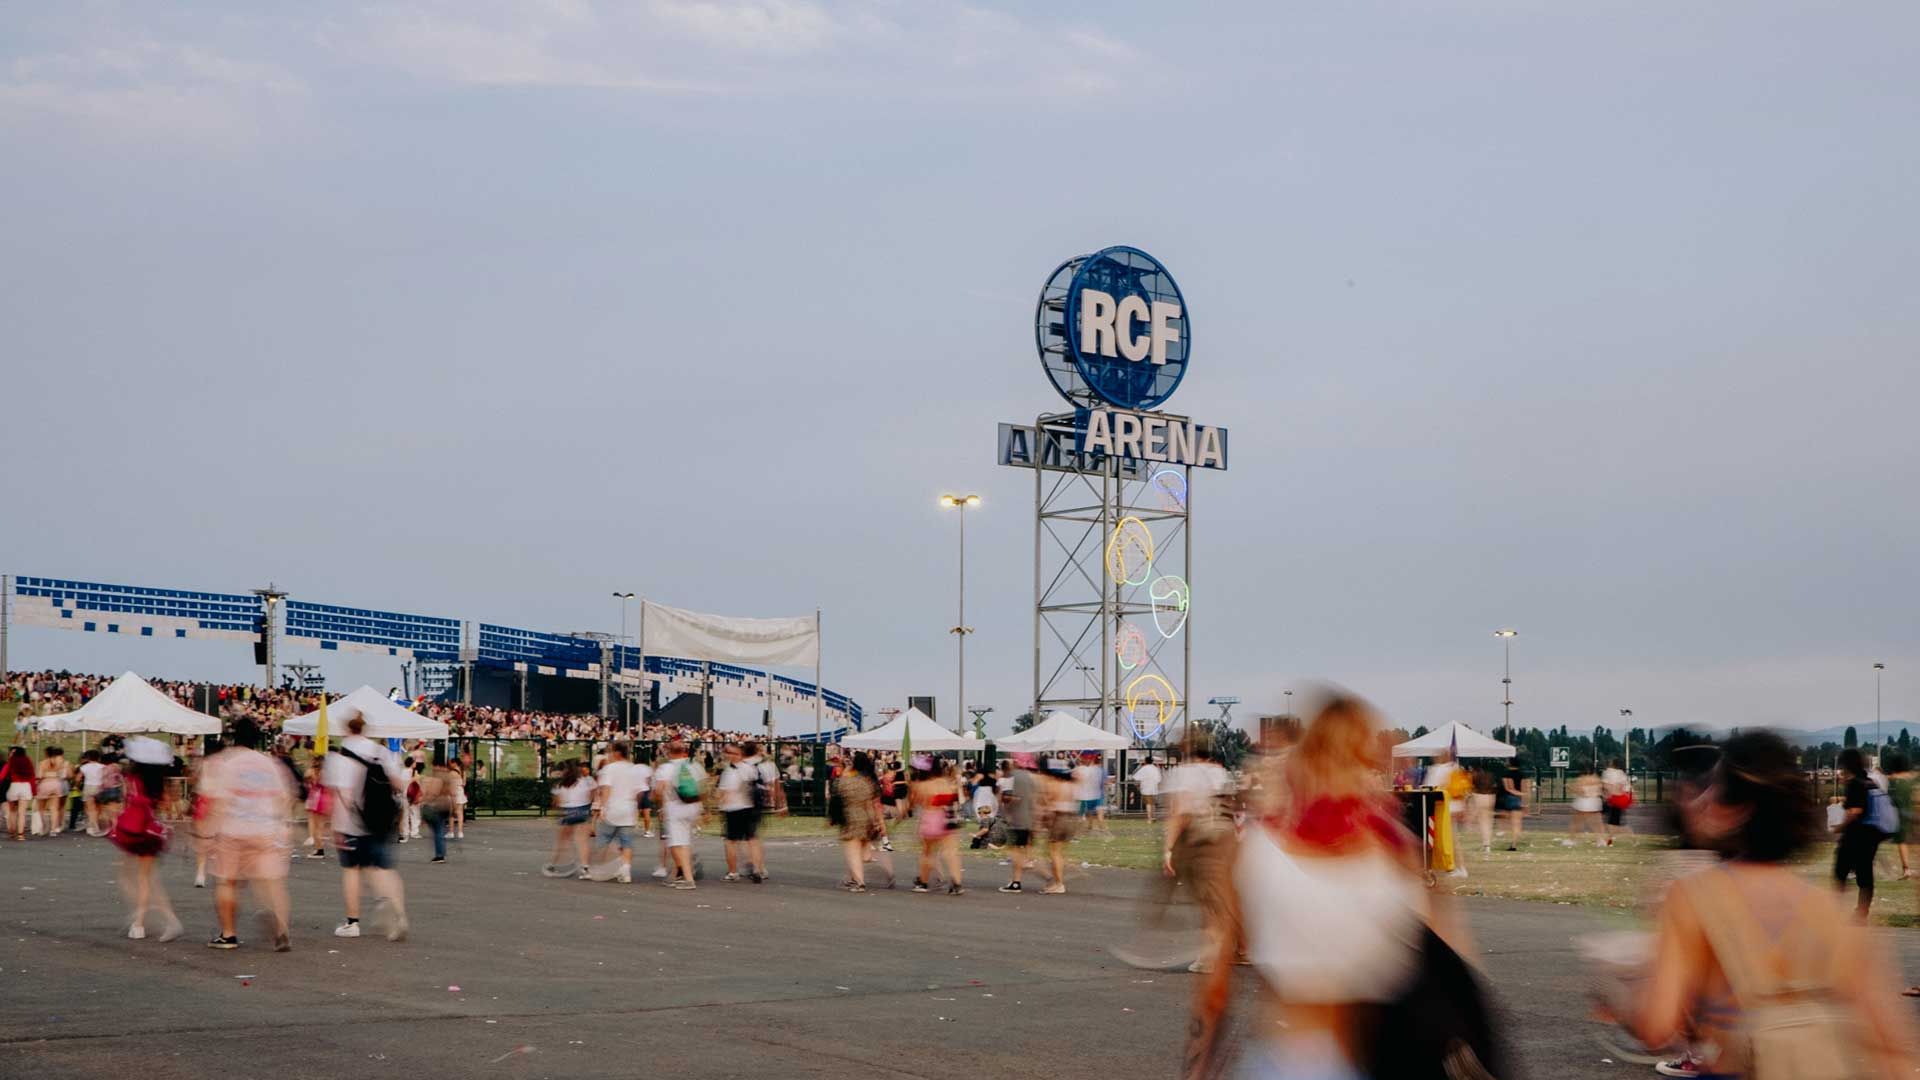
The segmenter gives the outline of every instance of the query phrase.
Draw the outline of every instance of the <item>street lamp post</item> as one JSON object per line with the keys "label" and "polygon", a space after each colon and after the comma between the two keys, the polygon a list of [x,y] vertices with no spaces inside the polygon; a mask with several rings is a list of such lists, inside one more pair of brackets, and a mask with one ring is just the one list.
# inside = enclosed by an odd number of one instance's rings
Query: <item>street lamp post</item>
{"label": "street lamp post", "polygon": [[1885,664],[1881,662],[1875,662],[1872,666],[1875,674],[1876,692],[1876,705],[1875,709],[1876,717],[1875,733],[1876,757],[1881,753],[1882,744],[1881,715],[1881,687],[1882,675],[1885,669]]}
{"label": "street lamp post", "polygon": [[1513,702],[1511,698],[1511,640],[1517,636],[1517,630],[1507,628],[1494,631],[1494,635],[1502,639],[1504,648],[1503,687],[1503,723],[1506,741],[1512,743],[1511,718],[1511,706]]}
{"label": "street lamp post", "polygon": [[966,625],[965,614],[965,513],[968,508],[979,505],[981,497],[976,494],[943,494],[940,498],[940,505],[946,508],[957,508],[960,512],[958,592],[958,622],[951,632],[958,637],[958,664],[957,687],[959,708],[956,714],[956,733],[964,734],[966,710],[965,681],[965,638],[974,631]]}
{"label": "street lamp post", "polygon": [[1287,718],[1291,719],[1293,715],[1291,700],[1294,694],[1293,689],[1285,689],[1283,692],[1285,699],[1285,714]]}
{"label": "street lamp post", "polygon": [[[621,631],[613,649],[614,665],[614,675],[618,675],[621,669],[620,651],[627,637],[628,602],[637,596],[633,591],[613,591],[611,595],[619,602],[621,617]],[[631,696],[623,686],[620,691],[623,706],[622,713],[623,727],[626,731],[631,732]]]}
{"label": "street lamp post", "polygon": [[1624,769],[1628,774],[1630,781],[1631,775],[1630,771],[1631,761],[1631,720],[1634,712],[1629,708],[1622,708],[1618,710],[1626,729],[1623,734],[1624,756]]}

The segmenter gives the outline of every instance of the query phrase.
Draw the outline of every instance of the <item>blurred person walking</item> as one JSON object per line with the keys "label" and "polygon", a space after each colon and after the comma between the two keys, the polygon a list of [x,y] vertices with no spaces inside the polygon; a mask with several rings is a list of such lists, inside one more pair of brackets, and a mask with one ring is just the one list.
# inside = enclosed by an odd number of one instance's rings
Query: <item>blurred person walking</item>
{"label": "blurred person walking", "polygon": [[97,749],[88,749],[82,753],[82,763],[78,769],[82,785],[82,803],[86,833],[90,838],[104,835],[101,819],[100,795],[106,768]]}
{"label": "blurred person walking", "polygon": [[6,802],[6,823],[8,832],[14,840],[24,840],[28,836],[36,788],[37,770],[27,751],[18,745],[11,747],[4,767],[0,767],[0,787],[4,787]]}
{"label": "blurred person walking", "polygon": [[310,762],[306,778],[306,793],[305,802],[307,831],[306,844],[312,849],[307,857],[313,859],[326,858],[325,845],[331,818],[331,795],[323,781],[322,760],[317,758]]}
{"label": "blurred person walking", "polygon": [[757,884],[765,881],[764,849],[758,835],[761,816],[775,807],[778,778],[771,766],[760,759],[756,741],[747,740],[724,748],[725,769],[719,782],[720,808],[724,817],[724,837],[727,872],[725,881],[739,881],[742,864],[749,879]]}
{"label": "blurred person walking", "polygon": [[1647,1046],[1663,1046],[1689,1033],[1699,1075],[1831,1080],[1912,1075],[1911,1021],[1893,1008],[1889,974],[1864,929],[1792,869],[1793,860],[1815,835],[1814,806],[1792,748],[1772,733],[1748,732],[1728,739],[1703,791],[1690,801],[1687,816],[1691,837],[1720,851],[1723,862],[1675,882],[1661,908],[1650,980],[1627,1001],[1613,1002],[1614,1013]]}
{"label": "blurred person walking", "polygon": [[1878,848],[1886,835],[1868,814],[1876,789],[1868,777],[1863,755],[1857,748],[1847,748],[1838,755],[1837,767],[1842,779],[1842,812],[1833,867],[1834,888],[1844,893],[1848,876],[1854,877],[1858,891],[1856,918],[1865,923],[1875,892],[1874,863]]}
{"label": "blurred person walking", "polygon": [[38,770],[37,795],[38,816],[44,820],[43,828],[46,835],[57,836],[63,832],[66,817],[64,803],[70,785],[71,767],[65,757],[63,747],[55,745],[46,748]]}
{"label": "blurred person walking", "polygon": [[1079,804],[1079,813],[1090,832],[1099,832],[1110,838],[1111,833],[1106,824],[1105,794],[1107,771],[1099,755],[1091,752],[1081,754],[1080,763],[1072,769],[1071,774]]}
{"label": "blurred person walking", "polygon": [[1624,812],[1632,806],[1633,798],[1631,779],[1623,769],[1621,759],[1615,758],[1601,774],[1600,779],[1602,790],[1603,805],[1602,812],[1606,846],[1612,846],[1617,834],[1624,832],[1631,835],[1631,829],[1624,824]]}
{"label": "blurred person walking", "polygon": [[699,765],[689,759],[688,744],[676,740],[666,745],[668,760],[656,771],[654,787],[658,798],[663,804],[664,831],[668,855],[674,867],[668,882],[672,887],[689,890],[694,889],[696,873],[691,845],[694,826],[703,816],[702,788],[706,775]]}
{"label": "blurred person walking", "polygon": [[163,790],[172,758],[168,747],[150,738],[138,736],[126,740],[127,768],[122,777],[123,804],[108,837],[124,854],[118,879],[131,908],[127,936],[135,941],[147,938],[146,925],[148,913],[157,911],[163,920],[158,940],[164,942],[176,939],[183,929],[157,873],[158,860],[169,844],[171,831],[159,817],[157,795]]}
{"label": "blurred person walking", "polygon": [[[1177,768],[1169,791],[1170,799],[1161,870],[1167,885],[1184,884],[1200,907],[1210,949],[1189,966],[1190,972],[1206,973],[1231,934],[1230,874],[1236,848],[1236,832],[1224,800],[1232,792],[1232,779],[1223,767],[1213,761],[1210,746],[1195,745],[1191,761]],[[1281,814],[1286,804],[1284,798],[1273,798],[1267,818]],[[1268,795],[1277,796],[1286,790],[1286,777],[1267,777],[1279,786]],[[1291,751],[1280,763],[1283,770]]]}
{"label": "blurred person walking", "polygon": [[1525,773],[1523,759],[1517,756],[1510,760],[1499,781],[1500,786],[1496,794],[1496,809],[1504,815],[1507,821],[1509,845],[1507,851],[1518,851],[1529,794],[1529,782]]}
{"label": "blurred person walking", "polygon": [[1196,986],[1185,1073],[1190,1078],[1218,1076],[1234,1049],[1225,1037],[1232,973],[1241,954],[1261,977],[1260,1033],[1239,1064],[1240,1075],[1276,1080],[1358,1080],[1363,1077],[1505,1076],[1480,989],[1469,970],[1437,930],[1433,900],[1423,883],[1418,846],[1379,780],[1389,767],[1375,712],[1358,698],[1338,695],[1317,711],[1284,766],[1288,799],[1280,816],[1251,823],[1237,846],[1225,899],[1227,927]]}
{"label": "blurred person walking", "polygon": [[1046,814],[1045,826],[1048,842],[1048,854],[1051,871],[1049,883],[1040,891],[1044,894],[1057,895],[1067,892],[1065,881],[1068,849],[1078,830],[1079,802],[1066,761],[1052,760],[1045,776],[1043,800]]}
{"label": "blurred person walking", "polygon": [[577,759],[569,759],[562,764],[561,774],[551,791],[553,803],[559,814],[554,848],[549,863],[542,867],[542,874],[549,878],[568,876],[568,871],[562,869],[561,860],[570,846],[574,849],[575,861],[569,865],[577,869],[577,876],[583,880],[589,878],[589,831],[596,784]]}
{"label": "blurred person walking", "polygon": [[869,856],[876,854],[888,877],[885,887],[891,888],[894,882],[894,872],[890,856],[873,850],[877,838],[884,834],[884,810],[880,796],[880,781],[872,756],[865,751],[856,751],[850,766],[833,779],[828,808],[830,822],[837,825],[848,876],[844,886],[852,893],[867,893],[864,869]]}
{"label": "blurred person walking", "polygon": [[432,839],[434,851],[429,863],[446,863],[446,843],[452,816],[458,809],[453,800],[453,793],[456,771],[451,763],[439,763],[418,780],[421,786],[420,813]]}
{"label": "blurred person walking", "polygon": [[288,822],[296,792],[283,764],[258,750],[262,733],[253,721],[244,717],[234,721],[232,733],[223,749],[203,761],[197,786],[217,880],[215,902],[219,930],[208,947],[231,950],[240,946],[236,924],[239,885],[247,881],[269,915],[274,951],[290,950],[289,905],[285,881],[289,862]]}
{"label": "blurred person walking", "polygon": [[464,840],[464,827],[469,801],[468,784],[472,774],[472,754],[464,753],[448,763],[448,777],[452,806],[449,837],[455,840]]}
{"label": "blurred person walking", "polygon": [[323,765],[323,778],[330,795],[335,846],[341,868],[345,919],[334,931],[336,937],[356,938],[362,936],[360,900],[363,874],[370,880],[376,896],[391,906],[390,942],[404,940],[409,930],[402,879],[393,868],[391,846],[401,813],[400,796],[405,780],[391,754],[383,747],[364,736],[365,718],[356,714],[347,723],[348,736],[332,748]]}
{"label": "blurred person walking", "polygon": [[1570,823],[1567,842],[1570,847],[1578,834],[1584,833],[1592,837],[1596,846],[1606,846],[1607,838],[1603,835],[1602,812],[1604,807],[1603,796],[1603,783],[1598,775],[1587,773],[1574,779],[1570,784],[1572,819]]}
{"label": "blurred person walking", "polygon": [[947,892],[952,895],[964,894],[956,836],[951,816],[956,812],[960,798],[955,764],[935,761],[924,755],[916,755],[910,797],[919,819],[921,850],[918,875],[914,882],[913,891],[920,894],[930,891],[936,863],[947,872]]}
{"label": "blurred person walking", "polygon": [[1483,854],[1491,854],[1492,848],[1499,782],[1493,771],[1484,765],[1476,765],[1469,770],[1472,783],[1472,793],[1468,796],[1470,817],[1480,832],[1483,846]]}
{"label": "blurred person walking", "polygon": [[[638,819],[642,791],[651,776],[631,761],[628,743],[617,741],[608,746],[605,763],[600,768],[597,790],[599,821],[592,864],[597,865],[603,860],[606,849],[610,846],[617,851],[620,865],[614,877],[620,884],[632,883],[633,832]],[[601,872],[594,875],[604,880]]]}
{"label": "blurred person walking", "polygon": [[1006,786],[1000,795],[1001,815],[1007,822],[1010,871],[1010,881],[998,891],[1017,894],[1023,892],[1022,875],[1031,861],[1030,853],[1037,815],[1042,810],[1042,782],[1035,772],[1035,758],[1032,754],[1016,753],[1006,765]]}
{"label": "blurred person walking", "polygon": [[1153,823],[1162,788],[1163,773],[1161,768],[1150,754],[1141,765],[1134,770],[1133,779],[1142,801],[1148,823]]}

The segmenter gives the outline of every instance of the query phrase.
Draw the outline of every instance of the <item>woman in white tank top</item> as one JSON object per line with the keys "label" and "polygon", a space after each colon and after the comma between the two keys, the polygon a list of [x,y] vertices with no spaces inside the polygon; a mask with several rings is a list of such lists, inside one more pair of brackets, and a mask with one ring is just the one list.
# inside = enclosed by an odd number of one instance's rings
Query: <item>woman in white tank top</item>
{"label": "woman in white tank top", "polygon": [[1418,972],[1421,942],[1432,911],[1418,863],[1418,851],[1381,779],[1384,768],[1374,711],[1358,699],[1338,696],[1323,707],[1285,764],[1285,817],[1248,823],[1231,872],[1235,930],[1195,992],[1194,1037],[1188,1048],[1187,1076],[1218,1076],[1228,1048],[1218,1044],[1234,962],[1242,955],[1261,976],[1263,993],[1253,1041],[1239,1050],[1235,1075],[1272,1080],[1357,1080],[1365,1075],[1365,1051],[1356,1034],[1362,1007],[1396,998]]}

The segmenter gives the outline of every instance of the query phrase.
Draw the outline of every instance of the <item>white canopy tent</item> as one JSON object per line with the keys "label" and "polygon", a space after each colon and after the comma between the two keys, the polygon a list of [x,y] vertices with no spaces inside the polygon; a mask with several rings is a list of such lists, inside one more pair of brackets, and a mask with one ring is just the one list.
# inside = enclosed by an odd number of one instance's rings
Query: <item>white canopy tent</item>
{"label": "white canopy tent", "polygon": [[839,742],[842,747],[857,750],[882,750],[899,752],[905,744],[913,751],[935,751],[980,749],[983,745],[980,740],[942,728],[932,719],[916,709],[909,709],[889,723],[872,731],[848,735]]}
{"label": "white canopy tent", "polygon": [[[356,715],[365,718],[364,736],[373,739],[441,740],[450,737],[446,725],[407,710],[372,688],[364,685],[328,706],[329,739],[337,739],[347,734],[347,722]],[[282,728],[285,735],[312,736],[317,733],[318,711],[291,718]]]}
{"label": "white canopy tent", "polygon": [[1046,752],[1082,750],[1103,751],[1128,749],[1133,741],[1126,736],[1103,731],[1066,712],[1055,711],[1034,727],[998,741],[997,746],[1003,752]]}
{"label": "white canopy tent", "polygon": [[1433,757],[1444,751],[1456,758],[1509,758],[1516,755],[1517,748],[1481,734],[1458,722],[1450,722],[1433,731],[1393,747],[1392,755],[1397,758]]}
{"label": "white canopy tent", "polygon": [[154,688],[138,675],[129,670],[76,711],[39,718],[37,726],[43,731],[130,734],[161,732],[177,735],[218,735],[223,727],[219,719],[193,710]]}

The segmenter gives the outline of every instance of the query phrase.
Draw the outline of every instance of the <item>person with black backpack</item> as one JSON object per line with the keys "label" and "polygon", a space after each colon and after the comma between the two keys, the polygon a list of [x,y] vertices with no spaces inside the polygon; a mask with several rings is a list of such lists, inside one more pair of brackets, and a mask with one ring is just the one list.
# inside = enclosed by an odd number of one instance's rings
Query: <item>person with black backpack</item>
{"label": "person with black backpack", "polygon": [[345,921],[334,930],[335,936],[351,938],[361,937],[360,915],[361,871],[368,871],[376,895],[390,903],[392,920],[387,935],[390,941],[404,940],[408,929],[402,882],[392,863],[391,844],[401,818],[400,800],[406,781],[389,751],[364,736],[365,718],[356,715],[347,721],[349,735],[331,750],[323,767],[323,781],[333,797],[332,823],[343,882]]}

